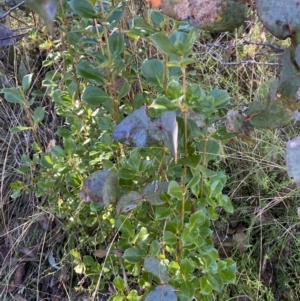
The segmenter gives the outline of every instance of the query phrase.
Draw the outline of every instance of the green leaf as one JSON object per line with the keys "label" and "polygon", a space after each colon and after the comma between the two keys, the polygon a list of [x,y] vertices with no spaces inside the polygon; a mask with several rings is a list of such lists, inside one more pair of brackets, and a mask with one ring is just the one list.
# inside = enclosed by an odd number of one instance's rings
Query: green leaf
{"label": "green leaf", "polygon": [[204,100],[206,98],[206,94],[204,90],[197,84],[192,84],[194,85],[189,86],[187,90],[187,98],[188,100],[191,104],[196,101],[198,102]]}
{"label": "green leaf", "polygon": [[201,159],[201,156],[199,155],[191,155],[178,160],[177,163],[179,165],[185,165],[190,167],[191,168],[197,168],[200,163]]}
{"label": "green leaf", "polygon": [[174,47],[168,38],[163,34],[159,32],[156,33],[150,36],[150,38],[155,45],[165,54],[169,55],[176,54]]}
{"label": "green leaf", "polygon": [[135,17],[132,21],[130,31],[130,33],[143,37],[148,37],[149,35],[154,33],[158,31],[154,28],[155,27],[149,25],[143,18],[139,17]]}
{"label": "green leaf", "polygon": [[179,296],[180,300],[187,301],[193,300],[194,295],[195,291],[195,286],[193,282],[186,281],[182,281],[180,286],[180,290]]}
{"label": "green leaf", "polygon": [[26,92],[30,87],[32,80],[33,74],[28,74],[24,76],[22,80],[22,87],[24,92]]}
{"label": "green leaf", "polygon": [[90,204],[90,210],[93,212],[99,212],[103,211],[104,206],[102,205],[104,204],[100,204],[92,202]]}
{"label": "green leaf", "polygon": [[190,188],[197,186],[199,186],[200,185],[201,175],[199,172],[196,172],[193,176],[191,180],[189,181],[187,185],[187,189]]}
{"label": "green leaf", "polygon": [[41,159],[40,164],[42,167],[47,168],[52,168],[53,166],[53,162],[51,158],[49,157],[51,156],[43,156]]}
{"label": "green leaf", "polygon": [[131,180],[135,178],[136,176],[136,171],[125,167],[123,166],[122,166],[119,171],[118,174],[119,177],[126,180]]}
{"label": "green leaf", "polygon": [[143,298],[143,296],[139,296],[137,291],[135,290],[131,290],[127,296],[126,299],[129,301],[141,301]]}
{"label": "green leaf", "polygon": [[178,108],[179,106],[178,102],[173,102],[170,100],[166,98],[161,97],[157,97],[153,102],[150,107],[161,110],[173,110]]}
{"label": "green leaf", "polygon": [[219,156],[220,150],[221,148],[219,142],[213,139],[209,139],[207,140],[201,140],[197,147],[200,153],[202,158],[204,159],[203,162],[205,162],[204,165],[207,165],[207,163],[218,158]]}
{"label": "green leaf", "polygon": [[181,234],[181,241],[183,246],[185,247],[190,246],[195,244],[195,241],[196,237],[199,237],[198,231],[192,231],[189,229],[184,229],[182,233]]}
{"label": "green leaf", "polygon": [[[214,265],[216,261],[219,257],[218,251],[212,246],[205,246],[201,251],[200,249],[200,254],[201,258],[205,264],[206,266],[206,268],[211,268],[213,264]],[[207,236],[209,235],[208,232],[210,231],[205,231],[207,232]],[[216,269],[217,271],[217,266]],[[210,232],[211,234],[211,231]]]}
{"label": "green leaf", "polygon": [[181,200],[182,196],[182,190],[178,183],[175,181],[170,181],[168,188],[168,194],[173,197],[179,200]]}
{"label": "green leaf", "polygon": [[237,135],[228,132],[227,133],[226,128],[227,127],[223,126],[219,128],[214,132],[212,133],[211,138],[221,141],[228,141],[234,138]]}
{"label": "green leaf", "polygon": [[87,86],[83,92],[82,96],[82,100],[91,106],[98,106],[102,104],[108,100],[110,100],[110,96],[107,94],[101,89],[97,87],[93,86]]}
{"label": "green leaf", "polygon": [[163,87],[163,85],[165,74],[165,70],[164,65],[162,61],[157,59],[153,59],[149,60],[145,60],[142,65],[141,70],[142,74],[146,79],[149,83],[151,85],[158,87]]}
{"label": "green leaf", "polygon": [[210,294],[212,293],[213,287],[212,283],[211,283],[209,278],[207,277],[209,276],[202,276],[200,279],[200,283],[201,293],[205,295]]}
{"label": "green leaf", "polygon": [[89,255],[85,255],[84,257],[83,255],[83,263],[87,266],[93,266],[95,265],[95,261],[93,257]]}
{"label": "green leaf", "polygon": [[77,188],[80,186],[81,186],[82,180],[81,176],[77,173],[71,172],[73,173],[70,173],[67,177],[67,184],[72,187]]}
{"label": "green leaf", "polygon": [[219,275],[221,279],[224,283],[235,283],[236,281],[236,271],[230,269],[226,269],[221,271],[220,270]]}
{"label": "green leaf", "polygon": [[216,89],[217,90],[213,90],[210,94],[214,99],[214,104],[217,109],[225,108],[230,101],[230,96],[226,90]]}
{"label": "green leaf", "polygon": [[177,238],[175,234],[169,231],[165,231],[163,235],[163,239],[165,243],[169,245],[173,245],[177,243]]}
{"label": "green leaf", "polygon": [[66,154],[64,150],[61,146],[57,145],[56,145],[52,147],[51,148],[51,153],[54,157],[59,158],[64,158]]}
{"label": "green leaf", "polygon": [[181,274],[186,276],[194,271],[195,266],[192,260],[187,258],[183,258],[185,259],[181,260],[180,265],[180,270]]}
{"label": "green leaf", "polygon": [[64,141],[63,145],[65,150],[69,157],[73,157],[76,152],[77,147],[75,141],[70,136],[69,138],[65,138]]}
{"label": "green leaf", "polygon": [[150,245],[149,254],[149,255],[154,257],[157,256],[159,255],[157,254],[159,254],[161,250],[161,246],[159,242],[160,241],[154,240],[153,240]]}
{"label": "green leaf", "polygon": [[22,162],[26,165],[30,166],[31,164],[31,160],[29,156],[25,154],[22,154],[21,159]]}
{"label": "green leaf", "polygon": [[76,67],[76,71],[78,75],[90,82],[99,85],[103,85],[105,84],[104,79],[104,74],[99,71],[99,68],[97,64],[93,62],[90,62],[85,60],[81,60],[77,65]]}
{"label": "green leaf", "polygon": [[117,95],[118,100],[120,100],[124,97],[129,93],[131,88],[130,85],[127,80],[124,80],[124,84],[123,82],[121,89],[119,90],[118,97]]}
{"label": "green leaf", "polygon": [[16,126],[18,127],[14,127],[10,129],[10,131],[12,134],[17,133],[23,131],[29,130],[32,128],[23,126]]}
{"label": "green leaf", "polygon": [[134,264],[140,263],[143,257],[141,251],[135,248],[131,247],[131,248],[126,249],[124,253],[123,258],[128,262]]}
{"label": "green leaf", "polygon": [[166,93],[168,97],[172,99],[176,99],[180,98],[183,94],[182,85],[182,83],[178,82],[179,81],[174,79],[170,81],[167,87]]}
{"label": "green leaf", "polygon": [[135,228],[134,230],[130,221],[127,216],[123,215],[120,215],[115,221],[115,226],[117,230],[122,232],[122,235],[124,235],[127,237],[135,235]]}
{"label": "green leaf", "polygon": [[227,195],[222,195],[220,199],[218,199],[219,205],[227,212],[232,214],[234,211],[234,209],[230,199]]}
{"label": "green leaf", "polygon": [[215,290],[219,292],[223,289],[224,283],[220,276],[216,274],[215,275],[213,274],[208,274],[208,280],[212,285],[214,289]]}
{"label": "green leaf", "polygon": [[34,121],[35,126],[36,125],[43,121],[45,113],[45,109],[42,107],[37,107],[34,111],[33,117]]}
{"label": "green leaf", "polygon": [[155,208],[155,219],[158,220],[164,220],[170,217],[171,215],[171,211],[169,207],[159,206]]}
{"label": "green leaf", "polygon": [[145,270],[157,277],[164,283],[168,283],[170,279],[170,278],[167,273],[167,269],[165,265],[163,265],[158,259],[149,256],[145,258],[144,265]]}
{"label": "green leaf", "polygon": [[150,16],[150,18],[153,24],[160,25],[164,20],[164,15],[160,12],[156,10],[152,10]]}
{"label": "green leaf", "polygon": [[204,211],[200,210],[198,211],[197,211],[192,214],[191,215],[189,219],[189,228],[198,228],[205,224],[207,218],[203,212]]}
{"label": "green leaf", "polygon": [[66,138],[70,137],[72,134],[73,133],[69,130],[63,127],[58,127],[58,128],[56,132],[57,135],[61,137]]}
{"label": "green leaf", "polygon": [[189,32],[184,44],[184,53],[189,53],[193,50],[194,44],[197,40],[199,36],[200,30],[196,28],[194,28]]}
{"label": "green leaf", "polygon": [[116,288],[120,291],[124,291],[126,287],[125,286],[124,280],[119,276],[118,276],[113,280],[113,284],[115,287]]}
{"label": "green leaf", "polygon": [[68,2],[69,4],[76,14],[83,18],[87,18],[92,19],[97,17],[97,15],[92,5],[86,0],[72,0]]}
{"label": "green leaf", "polygon": [[286,109],[280,102],[272,101],[270,105],[268,102],[261,102],[255,101],[250,103],[247,113],[251,117],[249,120],[254,127],[258,129],[272,129],[284,126],[290,122],[293,118],[293,114]]}
{"label": "green leaf", "polygon": [[184,58],[178,61],[180,67],[186,67],[187,65],[194,64],[196,62],[195,59],[189,58]]}
{"label": "green leaf", "polygon": [[125,43],[124,39],[123,34],[119,33],[114,33],[109,36],[109,42],[110,52],[113,57],[115,57],[121,55],[125,48]]}
{"label": "green leaf", "polygon": [[197,106],[193,106],[193,111],[197,113],[205,116],[209,116],[209,115],[214,113],[218,111],[214,105],[214,100],[212,96],[209,96],[205,98],[205,99],[198,102],[197,101]]}
{"label": "green leaf", "polygon": [[[123,17],[124,16],[124,12],[121,10],[115,10],[111,13],[109,13],[109,17],[107,19],[107,30],[112,30],[117,27],[117,26]],[[118,5],[118,8],[122,8],[122,5]]]}
{"label": "green leaf", "polygon": [[25,102],[19,90],[15,88],[3,88],[2,90],[1,88],[1,93],[4,93],[4,97],[7,101],[11,103],[15,103],[24,104]]}
{"label": "green leaf", "polygon": [[207,214],[209,219],[212,220],[216,220],[220,217],[219,216],[214,208],[210,207],[208,207],[207,210]]}
{"label": "green leaf", "polygon": [[190,53],[186,49],[190,47],[187,44],[188,35],[186,32],[180,31],[174,31],[169,37],[169,39],[172,45],[173,45],[174,53],[176,55],[171,56],[171,61],[173,60],[175,61],[180,59],[178,58],[187,57]]}

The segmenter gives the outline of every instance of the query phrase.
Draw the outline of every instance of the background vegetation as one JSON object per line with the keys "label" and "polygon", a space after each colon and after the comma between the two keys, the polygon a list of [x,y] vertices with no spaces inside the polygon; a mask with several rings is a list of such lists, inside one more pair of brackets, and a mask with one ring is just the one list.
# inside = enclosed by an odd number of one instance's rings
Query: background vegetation
{"label": "background vegetation", "polygon": [[[5,29],[14,30],[14,36],[27,36],[17,42],[15,37],[2,47],[1,64],[2,97],[0,114],[1,130],[1,157],[0,300],[141,300],[157,300],[163,290],[169,294],[161,300],[284,300],[299,300],[299,191],[285,171],[285,143],[298,134],[298,122],[270,130],[255,130],[250,136],[226,132],[225,123],[227,110],[245,111],[251,102],[265,99],[270,81],[279,75],[281,68],[279,58],[288,42],[279,41],[266,31],[250,6],[244,24],[233,32],[212,34],[205,31],[195,31],[186,23],[170,19],[143,2],[112,3],[99,1],[95,3],[94,14],[89,8],[92,2],[71,0],[68,4],[61,0],[54,27],[55,37],[50,37],[36,15],[20,7],[11,11],[7,3],[2,3]],[[131,141],[126,133],[129,127],[139,134]],[[125,124],[119,123],[134,112],[139,112]],[[86,179],[96,178],[96,190]],[[142,138],[155,140],[155,144],[143,142]],[[141,109],[145,104],[150,107],[148,114]],[[176,132],[176,119],[178,123],[178,142]],[[101,202],[85,202],[97,198]]]}

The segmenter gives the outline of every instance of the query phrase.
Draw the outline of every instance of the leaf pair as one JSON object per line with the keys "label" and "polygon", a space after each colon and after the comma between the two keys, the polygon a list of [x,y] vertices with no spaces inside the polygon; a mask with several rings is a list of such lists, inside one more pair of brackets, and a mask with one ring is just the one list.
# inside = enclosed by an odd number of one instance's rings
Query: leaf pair
{"label": "leaf pair", "polygon": [[160,117],[154,118],[152,121],[149,116],[145,105],[128,116],[117,126],[112,135],[113,138],[117,141],[133,147],[144,147],[156,144],[162,141],[169,150],[176,161],[177,159],[178,133],[178,125],[176,119],[176,115],[174,111],[166,111],[162,113]]}

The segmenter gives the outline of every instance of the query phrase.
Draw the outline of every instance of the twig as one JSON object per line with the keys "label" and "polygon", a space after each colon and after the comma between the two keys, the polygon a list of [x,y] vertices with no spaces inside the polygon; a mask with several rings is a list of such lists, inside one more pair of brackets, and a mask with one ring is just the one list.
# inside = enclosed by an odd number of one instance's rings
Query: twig
{"label": "twig", "polygon": [[15,6],[11,8],[5,13],[0,17],[0,20],[6,18],[9,14],[10,16],[10,13],[19,7],[24,4],[24,1],[21,2]]}
{"label": "twig", "polygon": [[274,45],[270,43],[263,43],[247,41],[245,41],[239,44],[234,45],[230,44],[230,45],[223,44],[208,43],[204,45],[210,48],[214,47],[221,48],[225,50],[229,48],[230,47],[235,47],[249,45],[255,45],[272,48],[276,53],[280,53],[284,52],[285,49],[278,46]]}
{"label": "twig", "polygon": [[253,60],[244,60],[237,62],[226,62],[217,60],[220,64],[225,65],[256,65],[260,65],[277,66],[282,66],[282,64],[280,63],[261,62],[260,62]]}
{"label": "twig", "polygon": [[238,44],[238,46],[240,45],[244,46],[242,45],[256,45],[265,47],[269,47],[273,49],[277,53],[283,53],[285,49],[278,46],[274,45],[270,43],[263,43],[247,41],[242,42],[244,43]]}
{"label": "twig", "polygon": [[29,33],[27,32],[23,33],[22,33],[11,36],[6,37],[2,37],[1,36],[0,41],[11,39],[16,39],[16,41],[17,41],[21,39]]}

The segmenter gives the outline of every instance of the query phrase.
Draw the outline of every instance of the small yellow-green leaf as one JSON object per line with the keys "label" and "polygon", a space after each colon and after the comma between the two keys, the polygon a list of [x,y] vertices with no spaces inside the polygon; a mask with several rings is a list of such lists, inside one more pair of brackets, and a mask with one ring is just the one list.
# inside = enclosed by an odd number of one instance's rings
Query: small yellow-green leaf
{"label": "small yellow-green leaf", "polygon": [[23,131],[25,131],[31,129],[30,127],[20,126],[16,126],[18,127],[14,127],[10,129],[10,131],[12,134],[17,133]]}

